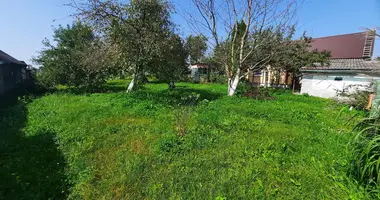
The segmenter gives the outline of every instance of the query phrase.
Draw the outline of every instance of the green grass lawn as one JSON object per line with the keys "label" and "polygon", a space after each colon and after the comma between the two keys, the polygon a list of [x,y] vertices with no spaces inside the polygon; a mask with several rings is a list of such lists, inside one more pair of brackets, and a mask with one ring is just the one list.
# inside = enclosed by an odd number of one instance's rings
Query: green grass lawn
{"label": "green grass lawn", "polygon": [[[167,91],[167,84],[147,84],[143,90],[130,94],[123,92],[128,84],[123,81],[112,81],[108,85],[109,92],[93,94],[70,93],[66,91],[61,91],[38,98],[28,103],[19,102],[16,106],[0,110],[0,199],[196,199],[368,199],[367,193],[348,177],[351,156],[346,146],[352,136],[351,126],[346,124],[354,113],[346,111],[340,112],[341,108],[328,100],[299,95],[293,95],[286,91],[274,91],[275,100],[255,100],[247,98],[226,96],[226,85],[215,85],[180,83],[174,91]],[[191,92],[200,95],[197,106],[182,106]]]}

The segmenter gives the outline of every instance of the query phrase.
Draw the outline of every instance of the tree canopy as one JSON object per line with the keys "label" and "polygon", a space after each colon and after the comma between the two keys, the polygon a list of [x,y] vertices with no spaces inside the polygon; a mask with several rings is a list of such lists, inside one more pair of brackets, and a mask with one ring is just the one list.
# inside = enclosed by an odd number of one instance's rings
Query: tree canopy
{"label": "tree canopy", "polygon": [[300,39],[294,40],[290,37],[282,39],[281,44],[279,44],[278,50],[275,57],[271,62],[272,66],[278,69],[285,70],[283,71],[294,73],[298,73],[299,69],[306,66],[312,66],[317,63],[324,64],[329,64],[330,52],[324,50],[324,51],[311,50],[312,38],[306,36],[305,32]]}
{"label": "tree canopy", "polygon": [[204,35],[209,35],[213,40],[214,47],[218,53],[225,57],[220,56],[218,60],[223,63],[225,73],[228,78],[228,89],[227,93],[231,96],[235,94],[239,81],[247,71],[258,70],[270,62],[277,49],[268,47],[275,47],[278,41],[278,34],[287,35],[291,33],[292,21],[297,9],[297,0],[277,0],[279,1],[265,0],[229,1],[201,0],[191,0],[198,12],[199,18],[193,17],[190,18],[191,22],[196,30],[201,30]]}
{"label": "tree canopy", "polygon": [[200,62],[205,56],[205,54],[207,50],[207,39],[205,36],[201,35],[194,35],[196,36],[191,35],[187,37],[186,40],[185,48],[189,55],[189,59],[192,64]]}
{"label": "tree canopy", "polygon": [[[147,76],[153,76],[160,80],[171,84],[175,81],[181,79],[187,72],[187,62],[196,63],[204,61],[217,67],[226,74],[228,81],[228,95],[234,95],[239,82],[247,73],[261,70],[270,64],[274,68],[296,73],[300,67],[312,64],[316,62],[328,62],[329,52],[309,51],[311,39],[305,36],[298,40],[293,40],[295,26],[292,21],[292,16],[296,11],[296,0],[289,1],[249,0],[238,6],[235,1],[219,2],[212,0],[192,0],[204,22],[196,21],[205,31],[197,35],[190,35],[184,40],[176,33],[177,27],[171,20],[171,14],[174,6],[165,0],[143,0],[127,1],[109,0],[105,1],[93,0],[73,2],[69,5],[77,10],[76,16],[79,21],[70,26],[57,28],[54,32],[54,42],[43,41],[45,47],[34,61],[41,66],[41,79],[49,85],[64,84],[77,87],[95,88],[101,85],[109,77],[115,75],[126,75],[132,78],[127,91],[134,90],[147,81]],[[215,45],[207,58],[206,53],[210,43]],[[222,6],[226,12],[226,18],[222,12]],[[262,11],[255,8],[262,6]]]}
{"label": "tree canopy", "polygon": [[77,2],[73,1],[70,5],[78,11],[76,15],[83,23],[79,22],[70,27],[64,28],[60,26],[55,32],[54,39],[58,46],[54,46],[48,41],[44,41],[45,48],[35,60],[37,64],[41,65],[41,76],[53,84],[65,84],[78,87],[85,86],[91,87],[103,83],[108,76],[116,74],[123,74],[133,76],[128,91],[137,89],[139,85],[143,84],[146,80],[145,76],[152,75],[163,81],[172,82],[179,79],[186,71],[186,60],[187,54],[182,40],[175,32],[175,27],[170,18],[173,7],[169,2],[163,0],[139,1],[129,1],[131,2],[90,0]]}
{"label": "tree canopy", "polygon": [[[91,27],[80,22],[77,22],[71,25],[67,25],[66,27],[60,26],[54,30],[53,38],[53,42],[46,39],[43,42],[44,48],[40,53],[38,57],[34,58],[34,62],[39,65],[41,65],[41,68],[39,76],[42,83],[48,86],[54,86],[60,84],[64,84],[69,86],[82,87],[91,90],[104,83],[109,71],[110,62],[105,59],[105,54],[99,53],[102,49],[104,45],[94,33]],[[94,55],[97,55],[97,60],[102,62],[90,62]]]}

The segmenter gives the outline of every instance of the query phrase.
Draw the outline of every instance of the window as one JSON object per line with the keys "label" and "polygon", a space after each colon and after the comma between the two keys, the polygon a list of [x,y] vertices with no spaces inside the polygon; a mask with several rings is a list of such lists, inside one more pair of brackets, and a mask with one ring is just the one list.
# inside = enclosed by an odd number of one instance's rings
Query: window
{"label": "window", "polygon": [[341,77],[335,77],[334,81],[342,81],[344,79]]}

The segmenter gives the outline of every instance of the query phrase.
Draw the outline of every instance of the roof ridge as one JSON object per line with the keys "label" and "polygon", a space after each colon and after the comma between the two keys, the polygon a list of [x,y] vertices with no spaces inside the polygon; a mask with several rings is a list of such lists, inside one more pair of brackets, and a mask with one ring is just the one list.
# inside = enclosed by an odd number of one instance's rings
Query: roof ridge
{"label": "roof ridge", "polygon": [[0,51],[0,60],[2,60],[4,64],[5,63],[13,63],[23,65],[27,64],[25,63],[24,63],[8,54],[1,50]]}
{"label": "roof ridge", "polygon": [[337,37],[349,35],[362,34],[362,33],[366,34],[368,32],[365,31],[363,32],[359,32],[353,33],[343,34],[337,35],[325,36],[316,38],[312,38],[313,40],[316,39],[321,39],[328,38]]}
{"label": "roof ridge", "polygon": [[367,59],[361,58],[331,58],[328,60],[365,60]]}

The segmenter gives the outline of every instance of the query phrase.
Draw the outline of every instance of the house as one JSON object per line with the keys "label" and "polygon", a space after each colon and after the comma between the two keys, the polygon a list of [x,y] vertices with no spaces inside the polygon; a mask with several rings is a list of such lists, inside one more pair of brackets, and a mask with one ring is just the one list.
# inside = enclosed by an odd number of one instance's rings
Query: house
{"label": "house", "polygon": [[380,80],[380,62],[372,60],[375,37],[375,31],[369,31],[365,32],[356,33],[332,36],[313,39],[311,50],[326,50],[331,52],[330,64],[322,65],[309,66],[301,68],[302,75],[301,88],[301,93],[306,93],[310,95],[326,98],[336,97],[338,92],[346,91],[351,92],[356,89],[363,89],[370,85],[374,80]]}
{"label": "house", "polygon": [[4,96],[8,94],[12,94],[16,93],[21,89],[25,88],[25,85],[30,78],[30,74],[28,69],[27,68],[27,64],[12,57],[4,52],[0,50],[0,97]]}
{"label": "house", "polygon": [[272,70],[270,66],[268,66],[264,69],[259,71],[253,72],[249,72],[248,76],[246,77],[251,84],[261,86],[268,87],[272,87],[272,86],[288,88],[293,84],[293,78],[292,74],[285,71]]}
{"label": "house", "polygon": [[190,74],[190,78],[195,82],[200,82],[202,78],[203,79],[207,79],[206,80],[210,78],[210,74],[214,72],[215,72],[215,68],[212,66],[208,64],[204,63],[194,63],[189,66]]}

